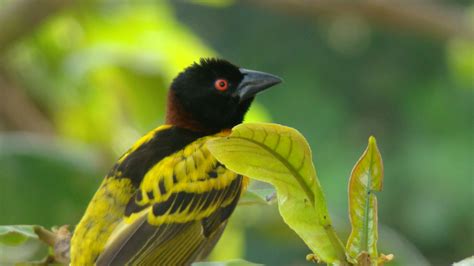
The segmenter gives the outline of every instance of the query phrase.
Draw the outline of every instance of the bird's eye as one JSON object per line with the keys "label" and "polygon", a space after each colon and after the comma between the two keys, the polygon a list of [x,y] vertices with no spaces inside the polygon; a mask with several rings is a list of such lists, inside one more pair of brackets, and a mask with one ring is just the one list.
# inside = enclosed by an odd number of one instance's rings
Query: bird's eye
{"label": "bird's eye", "polygon": [[215,88],[220,91],[226,91],[228,88],[228,81],[225,79],[217,79],[214,84]]}

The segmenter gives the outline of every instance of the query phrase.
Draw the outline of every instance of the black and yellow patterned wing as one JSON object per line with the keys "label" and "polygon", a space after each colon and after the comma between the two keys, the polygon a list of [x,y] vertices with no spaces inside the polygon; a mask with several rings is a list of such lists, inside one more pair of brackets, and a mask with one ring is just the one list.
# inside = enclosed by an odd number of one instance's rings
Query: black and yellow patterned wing
{"label": "black and yellow patterned wing", "polygon": [[205,134],[169,125],[163,125],[150,132],[138,140],[118,161],[110,171],[95,194],[80,222],[76,227],[71,242],[71,265],[93,265],[104,249],[106,243],[116,228],[123,220],[126,207],[139,189],[147,173],[156,165],[166,158],[183,149],[188,145],[205,136]]}
{"label": "black and yellow patterned wing", "polygon": [[151,168],[145,175],[139,189],[127,205],[125,211],[126,219],[115,229],[104,250],[97,261],[97,265],[187,265],[197,260],[205,258],[217,242],[226,224],[238,201],[243,188],[246,184],[246,179],[228,170],[221,164],[216,161],[205,147],[205,143],[210,137],[205,137],[199,139],[172,155],[165,158]]}

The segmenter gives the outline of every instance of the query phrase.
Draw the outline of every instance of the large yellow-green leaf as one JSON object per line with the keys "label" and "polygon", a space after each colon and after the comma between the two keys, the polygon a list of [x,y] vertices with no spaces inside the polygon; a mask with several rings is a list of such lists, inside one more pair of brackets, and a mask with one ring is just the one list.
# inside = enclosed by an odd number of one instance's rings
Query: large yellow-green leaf
{"label": "large yellow-green leaf", "polygon": [[352,227],[352,230],[347,243],[346,249],[350,257],[354,262],[363,253],[367,254],[371,265],[376,265],[378,257],[377,248],[378,231],[377,226],[377,200],[374,192],[382,190],[383,176],[383,165],[381,156],[374,137],[370,137],[368,147],[354,167],[351,174],[349,182],[349,214]]}
{"label": "large yellow-green leaf", "polygon": [[279,210],[285,222],[299,235],[318,258],[328,263],[345,262],[344,248],[334,232],[327,209],[324,196],[313,165],[311,151],[304,137],[294,129],[280,125],[263,123],[248,123],[235,126],[229,137],[214,139],[208,143],[208,147],[214,156],[229,169],[243,175],[274,185],[277,191]]}

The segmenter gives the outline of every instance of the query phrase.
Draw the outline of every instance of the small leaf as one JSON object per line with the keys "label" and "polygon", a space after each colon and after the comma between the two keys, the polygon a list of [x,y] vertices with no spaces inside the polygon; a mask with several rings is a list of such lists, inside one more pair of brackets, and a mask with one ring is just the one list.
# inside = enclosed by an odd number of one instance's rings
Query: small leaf
{"label": "small leaf", "polygon": [[10,225],[6,226],[0,226],[0,243],[7,246],[17,246],[22,244],[31,238],[36,239],[38,238],[34,231],[36,226],[24,225]]}
{"label": "small leaf", "polygon": [[35,225],[8,225],[4,226],[0,226],[0,265],[16,265],[20,262],[26,262],[39,260],[45,257],[47,254],[48,249],[46,245],[40,241],[35,233],[35,229],[42,227]]}
{"label": "small leaf", "polygon": [[[69,253],[71,233],[67,229],[67,224],[58,228],[53,228],[53,231],[48,230],[41,226],[37,225],[10,225],[8,226],[0,226],[0,264],[3,262],[15,262],[15,265],[61,265],[68,264],[69,260]],[[50,250],[49,257],[47,254],[48,246]]]}
{"label": "small leaf", "polygon": [[393,260],[394,259],[394,255],[392,254],[384,255],[386,254],[382,254],[378,257],[377,261],[377,265],[381,266]]}
{"label": "small leaf", "polygon": [[378,231],[377,226],[377,200],[374,191],[382,191],[383,173],[383,165],[381,156],[377,146],[375,138],[370,136],[368,147],[354,167],[351,174],[349,182],[349,215],[352,227],[352,230],[347,243],[346,249],[352,261],[354,262],[362,258],[370,261],[370,265],[376,265],[378,257],[377,248]]}
{"label": "small leaf", "polygon": [[279,210],[284,220],[303,240],[317,257],[328,263],[345,262],[344,248],[335,233],[327,209],[324,196],[313,165],[311,151],[308,144],[304,138],[297,130],[280,125],[263,123],[246,123],[234,127],[230,136],[223,138],[217,138],[208,142],[208,147],[212,154],[222,163],[231,170],[235,172],[263,182],[271,183],[277,190]]}

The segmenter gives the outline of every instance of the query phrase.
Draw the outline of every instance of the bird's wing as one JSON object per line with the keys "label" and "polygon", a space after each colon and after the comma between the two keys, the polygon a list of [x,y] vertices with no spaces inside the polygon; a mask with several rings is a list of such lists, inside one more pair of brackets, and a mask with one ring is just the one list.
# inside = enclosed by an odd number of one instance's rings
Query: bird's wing
{"label": "bird's wing", "polygon": [[165,158],[149,170],[135,195],[128,204],[125,211],[126,218],[115,230],[97,261],[97,265],[187,265],[206,256],[218,240],[226,224],[228,218],[236,206],[245,182],[243,177],[228,170],[214,159],[205,146],[206,138],[201,138],[172,155]]}

